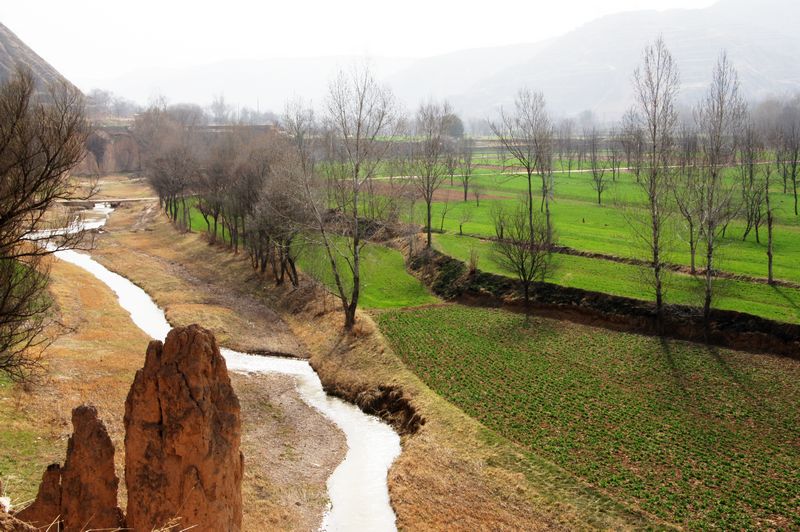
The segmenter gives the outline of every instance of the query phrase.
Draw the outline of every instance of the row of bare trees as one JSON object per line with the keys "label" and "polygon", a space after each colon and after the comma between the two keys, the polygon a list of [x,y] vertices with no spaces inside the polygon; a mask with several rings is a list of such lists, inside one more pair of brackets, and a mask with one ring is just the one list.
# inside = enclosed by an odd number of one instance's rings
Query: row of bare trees
{"label": "row of bare trees", "polygon": [[775,168],[783,174],[785,182],[792,182],[791,156],[785,147],[791,143],[792,120],[769,118],[763,113],[751,113],[741,93],[737,72],[725,53],[721,54],[713,70],[711,82],[705,94],[693,110],[693,121],[680,124],[675,106],[680,83],[677,65],[661,38],[645,49],[641,64],[634,76],[636,104],[626,116],[625,129],[630,138],[644,139],[632,165],[636,170],[637,180],[646,198],[646,216],[628,216],[634,232],[648,251],[646,259],[651,271],[650,283],[655,297],[657,313],[663,310],[668,232],[674,217],[678,218],[678,234],[688,243],[691,259],[691,273],[697,273],[697,251],[701,252],[704,318],[708,321],[714,297],[715,275],[720,250],[729,224],[736,218],[744,222],[743,240],[753,231],[759,243],[762,224],[767,226],[767,262],[768,282],[773,283],[773,248],[774,206],[770,200],[771,182]]}
{"label": "row of bare trees", "polygon": [[[644,199],[644,206],[619,204],[640,246],[642,261],[650,271],[648,280],[659,316],[665,306],[665,280],[671,266],[667,260],[675,233],[687,242],[691,259],[691,274],[699,274],[698,261],[702,267],[703,315],[708,320],[712,307],[719,250],[732,220],[743,221],[742,240],[753,232],[758,243],[766,224],[768,282],[773,284],[773,259],[775,214],[770,192],[775,190],[774,179],[780,175],[784,193],[792,193],[797,206],[796,188],[800,150],[800,101],[767,101],[750,111],[741,94],[736,70],[723,51],[713,71],[710,86],[693,111],[691,120],[680,121],[677,104],[680,81],[677,65],[661,37],[646,48],[633,77],[635,102],[618,126],[604,132],[593,126],[576,135],[573,120],[564,120],[555,128],[547,112],[543,95],[525,88],[518,93],[513,111],[501,110],[499,122],[490,122],[491,130],[500,142],[503,161],[507,155],[525,174],[528,188],[517,209],[494,208],[497,259],[520,279],[527,302],[531,283],[544,278],[550,267],[549,253],[554,242],[550,205],[554,197],[553,163],[558,162],[565,173],[571,173],[574,165],[588,165],[589,180],[601,206],[606,192],[624,168],[632,173]],[[534,180],[540,187],[539,214],[534,209]]]}
{"label": "row of bare trees", "polygon": [[447,176],[459,174],[466,199],[473,170],[471,141],[462,138],[463,129],[447,102],[429,102],[421,105],[411,121],[406,119],[390,90],[380,85],[366,68],[341,73],[332,81],[321,118],[301,102],[288,104],[279,131],[258,132],[246,127],[217,131],[200,128],[163,105],[155,105],[137,117],[135,132],[141,146],[148,177],[168,217],[189,230],[193,211],[202,217],[212,242],[222,235],[234,253],[246,249],[256,269],[273,272],[276,282],[300,283],[296,267],[297,255],[306,247],[324,259],[344,313],[345,328],[353,328],[362,285],[362,251],[368,239],[398,222],[401,208],[413,208],[416,200],[423,199],[427,209],[427,246],[431,246],[431,209],[437,191]]}

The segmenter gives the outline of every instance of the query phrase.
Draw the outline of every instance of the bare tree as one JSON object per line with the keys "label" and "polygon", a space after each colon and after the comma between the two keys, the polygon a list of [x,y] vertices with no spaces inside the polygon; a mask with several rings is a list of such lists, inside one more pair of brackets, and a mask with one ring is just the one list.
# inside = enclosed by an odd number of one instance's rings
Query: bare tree
{"label": "bare tree", "polygon": [[450,186],[454,186],[454,177],[460,165],[459,156],[459,151],[455,142],[445,139],[445,146],[444,163],[446,168],[446,172],[449,177]]}
{"label": "bare tree", "polygon": [[561,121],[558,128],[557,139],[557,148],[560,165],[560,170],[563,171],[566,165],[568,176],[571,175],[573,160],[574,141],[573,137],[574,133],[574,120],[568,118]]}
{"label": "bare tree", "polygon": [[476,207],[480,207],[480,199],[482,196],[484,191],[484,187],[480,184],[476,184],[472,186],[473,197],[475,200],[475,205]]}
{"label": "bare tree", "polygon": [[426,203],[426,225],[427,241],[426,246],[430,249],[432,241],[431,219],[432,205],[435,193],[441,185],[447,170],[447,161],[449,153],[448,144],[449,139],[448,134],[452,113],[450,106],[447,102],[439,103],[430,102],[420,106],[416,115],[416,132],[418,139],[414,146],[414,158],[416,170],[414,177],[414,182],[420,195]]}
{"label": "bare tree", "polygon": [[780,143],[777,155],[782,176],[784,193],[787,193],[788,184],[791,184],[794,203],[794,214],[798,216],[798,177],[800,177],[800,107],[795,103],[786,103],[780,121]]}
{"label": "bare tree", "polygon": [[679,85],[679,74],[674,60],[660,36],[653,44],[645,47],[641,64],[634,71],[635,114],[631,118],[635,136],[642,135],[644,150],[643,165],[640,185],[645,194],[648,229],[638,233],[647,246],[657,313],[661,312],[663,304],[665,265],[665,245],[664,236],[665,226],[670,215],[669,195],[669,163],[676,120],[675,100]]}
{"label": "bare tree", "polygon": [[35,375],[42,351],[50,342],[45,330],[49,322],[50,300],[45,293],[49,276],[44,258],[56,250],[80,247],[84,234],[79,225],[71,225],[68,230],[63,230],[72,220],[65,216],[52,218],[57,201],[72,199],[88,199],[94,191],[93,186],[84,192],[69,179],[69,171],[84,158],[84,148],[89,132],[85,116],[83,97],[77,90],[65,84],[54,84],[42,93],[37,93],[34,77],[28,69],[20,68],[0,88],[0,211],[0,343],[0,372],[20,381]]}
{"label": "bare tree", "polygon": [[765,194],[765,184],[759,171],[759,166],[764,151],[759,133],[754,124],[749,123],[742,129],[739,152],[741,159],[739,166],[741,193],[741,212],[745,220],[745,227],[743,231],[742,240],[746,240],[750,232],[754,229],[756,242],[760,244],[760,237],[759,230],[764,220]]}
{"label": "bare tree", "polygon": [[225,125],[229,123],[231,111],[230,106],[225,102],[224,94],[221,93],[214,96],[210,108],[214,124],[219,125]]}
{"label": "bare tree", "polygon": [[459,219],[459,235],[463,235],[463,226],[472,220],[473,211],[471,203],[465,203],[462,207],[460,212]]}
{"label": "bare tree", "polygon": [[527,89],[521,89],[515,100],[515,114],[509,115],[502,110],[499,123],[490,123],[492,131],[499,139],[501,144],[526,171],[527,183],[527,207],[530,232],[534,233],[533,198],[533,175],[537,173],[541,180],[541,189],[542,203],[541,210],[545,212],[545,220],[548,234],[552,236],[552,227],[550,217],[550,202],[552,197],[553,181],[552,159],[553,155],[553,130],[551,121],[547,112],[544,97],[541,92],[533,92]]}
{"label": "bare tree", "polygon": [[728,59],[726,54],[722,53],[714,69],[711,84],[707,93],[696,110],[695,118],[699,134],[699,143],[702,160],[703,188],[703,198],[701,214],[701,236],[705,246],[704,307],[704,317],[708,322],[712,304],[715,257],[725,226],[735,216],[737,209],[734,199],[734,190],[729,181],[724,179],[723,170],[736,153],[736,141],[738,132],[742,129],[746,111],[746,106],[739,92],[738,76],[735,69]]}
{"label": "bare tree", "polygon": [[683,124],[679,132],[677,140],[677,167],[674,173],[674,181],[672,187],[676,205],[681,216],[687,233],[690,252],[690,266],[692,275],[696,273],[696,255],[697,247],[700,237],[700,220],[703,194],[703,190],[699,172],[699,164],[697,160],[699,148],[696,131],[688,124]]}
{"label": "bare tree", "polygon": [[588,147],[592,180],[592,186],[597,195],[598,205],[602,205],[602,194],[607,187],[607,183],[606,164],[602,157],[601,148],[601,138],[598,129],[593,125],[591,129],[584,131],[584,136]]}
{"label": "bare tree", "polygon": [[471,138],[466,137],[461,139],[459,144],[461,172],[460,178],[464,194],[464,201],[467,202],[470,183],[472,176],[474,166],[473,162],[474,142]]}
{"label": "bare tree", "polygon": [[[442,204],[442,208],[440,210],[440,218],[439,231],[442,232],[444,231],[444,223],[450,206],[448,197],[447,196]],[[429,248],[429,243],[428,246]]]}
{"label": "bare tree", "polygon": [[626,163],[629,170],[633,172],[637,183],[639,183],[641,174],[644,152],[644,132],[641,127],[636,108],[632,108],[623,115],[620,135]]}
{"label": "bare tree", "polygon": [[766,212],[768,240],[767,245],[768,269],[768,282],[771,286],[774,282],[773,271],[773,243],[774,213],[770,199],[770,182],[772,174],[772,164],[768,161],[763,167],[764,176],[765,202],[765,208]]}
{"label": "bare tree", "polygon": [[522,286],[525,305],[529,306],[531,285],[535,282],[543,280],[549,271],[551,264],[551,241],[546,225],[541,214],[535,213],[531,227],[529,216],[530,212],[527,207],[528,198],[523,198],[513,211],[499,210],[495,212],[495,227],[499,229],[496,234],[497,238],[493,245],[494,254],[498,263],[507,270],[515,273]]}
{"label": "bare tree", "polygon": [[[341,216],[338,225],[345,247],[341,248],[329,232],[325,203],[320,203],[314,187],[315,179],[310,142],[312,136],[313,114],[299,109],[289,110],[285,119],[303,163],[303,186],[326,253],[345,316],[344,326],[348,331],[354,327],[361,286],[361,252],[365,243],[359,209],[361,192],[366,182],[374,176],[380,163],[385,157],[397,132],[399,117],[393,94],[387,89],[381,87],[367,68],[355,68],[347,73],[342,70],[331,83],[326,105],[329,134],[327,140],[329,159],[325,165],[328,172],[327,181],[329,185],[346,191],[346,195],[340,195],[339,211]],[[345,283],[345,272],[349,283]]]}

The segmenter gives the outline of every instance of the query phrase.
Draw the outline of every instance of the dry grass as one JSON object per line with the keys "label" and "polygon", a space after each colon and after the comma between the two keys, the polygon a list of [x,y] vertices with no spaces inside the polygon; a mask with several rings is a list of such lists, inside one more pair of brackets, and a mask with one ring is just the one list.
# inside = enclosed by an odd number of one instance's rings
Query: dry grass
{"label": "dry grass", "polygon": [[[52,266],[51,292],[58,307],[65,333],[58,337],[47,353],[47,375],[41,383],[25,387],[9,385],[0,389],[0,416],[4,433],[9,434],[9,441],[4,442],[2,470],[0,474],[6,478],[6,489],[16,504],[33,499],[44,469],[49,463],[63,462],[66,451],[66,441],[72,430],[71,410],[85,402],[95,405],[117,449],[122,449],[124,434],[122,422],[125,397],[136,370],[141,366],[149,339],[131,323],[127,313],[116,304],[116,296],[104,285],[76,266],[57,261]],[[116,452],[117,473],[121,478],[123,470],[122,452]]]}
{"label": "dry grass", "polygon": [[[324,382],[333,387],[370,389],[382,384],[396,384],[404,390],[428,422],[417,435],[404,437],[402,454],[390,471],[390,494],[400,528],[417,530],[436,529],[527,529],[637,528],[648,520],[624,509],[603,495],[585,487],[552,464],[524,455],[521,449],[499,437],[433,393],[398,361],[368,316],[363,314],[354,337],[340,336],[341,317],[335,301],[303,289],[292,293],[287,287],[275,288],[269,280],[254,274],[246,260],[207,244],[199,234],[181,234],[160,215],[150,222],[146,231],[132,233],[127,229],[137,226],[139,211],[133,206],[116,212],[101,246],[103,260],[112,268],[136,280],[176,317],[175,306],[187,305],[187,297],[208,297],[209,293],[229,293],[242,303],[242,310],[234,307],[239,315],[246,315],[260,302],[262,307],[280,309],[281,316],[305,345]],[[155,269],[151,272],[143,259],[147,262],[178,265],[184,279],[193,285],[194,295],[178,290]]]}
{"label": "dry grass", "polygon": [[[126,175],[107,175],[101,177],[97,183],[98,188],[98,192],[94,199],[100,200],[107,199],[141,198],[154,197],[155,193],[147,184],[145,178]],[[74,177],[75,181],[86,190],[92,183],[94,178],[86,177]]]}

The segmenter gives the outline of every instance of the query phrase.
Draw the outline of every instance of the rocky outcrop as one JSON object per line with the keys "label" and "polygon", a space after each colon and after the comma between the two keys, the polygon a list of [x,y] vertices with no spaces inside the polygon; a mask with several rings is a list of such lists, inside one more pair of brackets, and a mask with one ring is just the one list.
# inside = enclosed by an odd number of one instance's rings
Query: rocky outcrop
{"label": "rocky outcrop", "polygon": [[126,401],[125,422],[126,438],[125,476],[128,493],[127,526],[136,531],[147,531],[176,520],[181,529],[194,526],[201,530],[237,531],[241,529],[242,513],[241,486],[243,471],[243,457],[240,451],[241,430],[239,402],[231,386],[226,367],[213,335],[199,326],[172,329],[164,343],[156,341],[150,343],[143,368],[138,371]]}
{"label": "rocky outcrop", "polygon": [[[105,426],[98,418],[95,407],[81,406],[72,411],[73,434],[69,439],[65,465],[53,464],[45,470],[36,500],[13,517],[39,528],[66,531],[130,529],[136,531],[149,531],[167,525],[176,525],[181,529],[240,531],[242,519],[241,485],[243,474],[243,457],[240,451],[241,432],[240,405],[231,385],[226,366],[213,335],[199,326],[172,329],[164,343],[150,342],[144,367],[137,372],[125,404],[125,469],[128,494],[127,519],[117,505],[118,480],[114,467],[114,448]],[[26,530],[24,523],[13,522],[23,527],[7,530]],[[6,521],[0,521],[0,531],[5,530]]]}
{"label": "rocky outcrop", "polygon": [[91,529],[115,529],[124,527],[124,518],[117,504],[118,479],[114,469],[114,447],[105,426],[98,418],[95,407],[82,405],[72,411],[73,434],[69,439],[65,464],[63,468],[56,464],[49,466],[45,472],[35,502],[17,514],[17,518],[33,525],[46,528],[59,521],[61,529],[67,532]]}
{"label": "rocky outcrop", "polygon": [[5,532],[36,532],[36,528],[10,515],[0,506],[0,531]]}
{"label": "rocky outcrop", "polygon": [[96,408],[89,406],[80,406],[72,411],[73,435],[69,438],[66,461],[61,473],[61,517],[64,523],[64,530],[114,529],[125,526],[122,512],[117,505],[118,480],[114,467],[114,447],[105,426],[97,417]]}
{"label": "rocky outcrop", "polygon": [[60,515],[61,495],[61,468],[59,464],[51,464],[45,471],[42,478],[36,498],[33,503],[19,512],[15,515],[18,519],[39,527],[47,527],[58,520]]}

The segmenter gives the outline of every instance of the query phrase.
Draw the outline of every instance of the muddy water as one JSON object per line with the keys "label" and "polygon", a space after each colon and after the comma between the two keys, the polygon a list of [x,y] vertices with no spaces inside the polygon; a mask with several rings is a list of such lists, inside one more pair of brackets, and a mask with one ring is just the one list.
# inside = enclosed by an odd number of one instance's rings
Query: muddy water
{"label": "muddy water", "polygon": [[[229,370],[241,372],[289,374],[295,377],[299,394],[306,403],[315,408],[339,427],[345,435],[348,446],[346,457],[327,481],[330,506],[323,519],[321,530],[373,531],[396,530],[394,513],[389,501],[387,478],[388,469],[401,450],[399,436],[388,426],[375,417],[367,415],[351,404],[329,396],[324,392],[319,378],[307,362],[303,360],[264,356],[249,355],[223,348],[221,352],[225,358]],[[163,341],[171,328],[163,312],[143,290],[122,276],[110,271],[87,255],[73,251],[58,251],[56,256],[91,273],[115,292],[122,307],[129,312],[134,323],[148,335]],[[100,227],[109,211],[95,210],[85,219],[94,227]]]}

